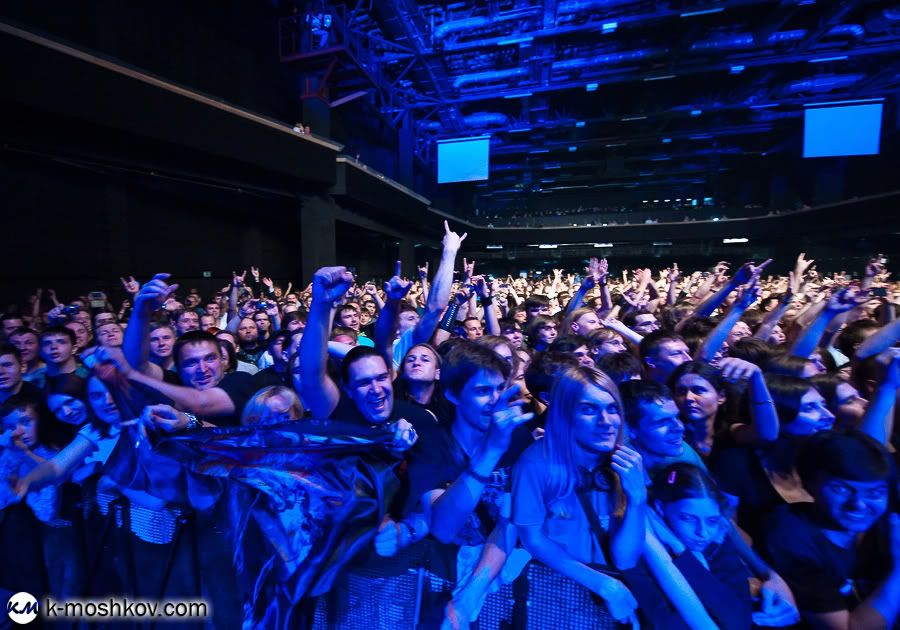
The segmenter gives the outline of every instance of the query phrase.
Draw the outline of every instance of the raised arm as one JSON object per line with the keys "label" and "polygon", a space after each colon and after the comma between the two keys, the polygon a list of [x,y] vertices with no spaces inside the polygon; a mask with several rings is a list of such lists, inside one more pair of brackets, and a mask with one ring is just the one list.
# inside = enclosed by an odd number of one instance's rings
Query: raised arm
{"label": "raised arm", "polygon": [[327,373],[327,344],[337,302],[342,298],[353,282],[353,275],[344,267],[324,267],[314,274],[312,286],[312,298],[306,327],[299,347],[301,386],[300,396],[309,404],[312,415],[318,418],[327,418],[338,405],[340,394],[338,387]]}
{"label": "raised arm", "polygon": [[730,310],[720,322],[707,336],[697,351],[695,359],[699,361],[709,362],[721,348],[733,328],[750,306],[756,301],[758,294],[758,287],[754,284],[741,289],[737,299]]}
{"label": "raised arm", "polygon": [[819,315],[801,334],[796,340],[791,349],[792,355],[808,359],[818,345],[820,339],[832,320],[840,315],[849,311],[865,301],[865,296],[852,289],[845,288],[831,296],[825,307]]}
{"label": "raised arm", "polygon": [[735,425],[733,429],[734,437],[740,444],[752,446],[758,445],[760,441],[773,441],[778,438],[779,430],[779,421],[776,408],[766,383],[762,370],[754,364],[744,360],[726,356],[721,362],[719,366],[723,379],[729,382],[748,382],[752,422],[748,424]]}
{"label": "raised arm", "polygon": [[467,232],[460,236],[455,232],[451,231],[447,222],[444,221],[445,233],[442,242],[442,252],[440,261],[428,294],[424,311],[414,331],[414,343],[425,343],[431,340],[438,325],[441,314],[448,305],[453,282],[453,273],[457,256],[462,243],[467,236]]}
{"label": "raised arm", "polygon": [[129,364],[148,376],[161,380],[163,376],[162,369],[149,361],[149,328],[153,311],[163,305],[178,287],[178,283],[171,286],[167,284],[170,274],[160,272],[140,288],[134,299],[134,304],[128,325],[125,330],[122,348],[125,358]]}
{"label": "raised arm", "polygon": [[[881,443],[886,445],[893,432],[894,411],[897,397],[897,391],[900,386],[900,348],[891,348],[884,352],[887,363],[884,367],[884,373],[860,423],[859,429]],[[883,357],[879,357],[880,362]]]}
{"label": "raised arm", "polygon": [[396,261],[394,276],[383,285],[387,300],[384,307],[380,312],[375,326],[374,339],[375,348],[385,360],[386,365],[393,366],[393,344],[397,328],[400,308],[401,303],[412,287],[412,282],[401,277],[401,260]]}
{"label": "raised arm", "polygon": [[499,322],[493,301],[494,297],[488,284],[483,276],[476,276],[474,279],[476,290],[482,305],[484,312],[487,333],[491,335],[500,336],[500,327]]}
{"label": "raised arm", "polygon": [[499,398],[492,416],[491,425],[481,444],[472,455],[468,468],[445,490],[436,489],[426,493],[421,499],[432,534],[439,540],[446,543],[452,542],[478,505],[486,484],[503,455],[509,447],[512,433],[516,427],[534,417],[533,413],[524,413],[521,406],[522,401],[516,400],[520,390],[518,386],[511,386]]}

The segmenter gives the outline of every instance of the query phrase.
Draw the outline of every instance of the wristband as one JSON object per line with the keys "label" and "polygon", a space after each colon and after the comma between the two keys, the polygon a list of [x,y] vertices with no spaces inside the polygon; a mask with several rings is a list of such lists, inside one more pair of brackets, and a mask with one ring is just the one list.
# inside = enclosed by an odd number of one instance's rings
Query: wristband
{"label": "wristband", "polygon": [[492,295],[487,295],[489,296],[480,296],[479,301],[482,307],[483,306],[487,306],[492,304],[494,299]]}
{"label": "wristband", "polygon": [[470,467],[466,470],[466,474],[467,474],[474,479],[479,482],[486,485],[490,484],[493,480],[492,475],[484,476],[479,474]]}
{"label": "wristband", "polygon": [[194,414],[187,412],[182,412],[188,419],[188,423],[184,430],[191,431],[201,428],[202,424]]}
{"label": "wristband", "polygon": [[449,305],[447,310],[439,325],[439,329],[448,332],[452,332],[452,330],[459,307],[460,306],[454,302]]}

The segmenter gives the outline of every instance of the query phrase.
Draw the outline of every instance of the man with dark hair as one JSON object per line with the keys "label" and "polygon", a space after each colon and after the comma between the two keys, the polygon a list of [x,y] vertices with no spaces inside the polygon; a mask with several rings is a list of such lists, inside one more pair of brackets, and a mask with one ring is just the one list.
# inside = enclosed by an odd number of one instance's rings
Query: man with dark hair
{"label": "man with dark hair", "polygon": [[509,520],[509,506],[511,487],[511,468],[521,454],[533,441],[525,423],[533,417],[533,413],[523,413],[518,386],[508,387],[510,365],[491,350],[462,340],[450,352],[442,367],[441,378],[445,385],[445,396],[455,409],[455,417],[450,425],[433,432],[411,454],[409,477],[411,483],[410,506],[422,510],[433,536],[446,545],[447,553],[456,555],[458,545],[472,546],[485,545],[480,555],[448,562],[451,580],[456,580],[451,567],[465,566],[484,579],[485,587],[499,573],[514,545],[515,535]]}
{"label": "man with dark hair", "polygon": [[[853,430],[846,433],[826,431],[814,435],[803,445],[796,467],[804,488],[814,499],[813,503],[795,503],[781,506],[772,516],[767,529],[766,548],[768,558],[791,587],[804,620],[813,628],[892,628],[900,615],[900,518],[894,513],[886,519],[891,491],[892,467],[888,453],[879,443],[861,432]],[[879,531],[887,532],[889,552],[880,551],[876,543]]]}
{"label": "man with dark hair", "polygon": [[475,317],[467,317],[463,322],[463,329],[465,332],[465,338],[470,341],[474,341],[483,336],[484,330],[481,320]]}
{"label": "man with dark hair", "polygon": [[180,309],[171,314],[170,319],[178,336],[182,335],[188,332],[200,329],[199,317],[195,311],[190,309]]}
{"label": "man with dark hair", "polygon": [[609,353],[600,358],[597,364],[597,368],[608,375],[619,386],[628,381],[635,380],[641,380],[641,363],[631,352],[623,351],[624,352]]}
{"label": "man with dark hair", "polygon": [[374,347],[374,342],[363,333],[362,334],[359,315],[359,310],[354,304],[344,304],[337,307],[334,323],[335,326],[342,326],[353,330],[357,335],[357,341],[360,346]]}
{"label": "man with dark hair", "polygon": [[327,267],[317,271],[313,279],[313,293],[306,327],[299,347],[300,375],[300,397],[307,402],[313,417],[355,421],[365,425],[382,425],[395,422],[400,430],[400,419],[406,420],[419,433],[427,430],[428,425],[434,425],[433,417],[423,410],[402,401],[395,401],[392,380],[392,369],[378,351],[369,346],[357,346],[346,354],[341,364],[340,387],[327,373],[329,325],[337,309],[336,302],[345,295],[353,282],[353,276],[343,267]]}
{"label": "man with dark hair", "polygon": [[41,381],[45,378],[46,370],[46,366],[39,356],[39,335],[35,330],[23,327],[17,329],[10,334],[10,342],[19,350],[24,367],[24,380],[30,382],[37,381]]}
{"label": "man with dark hair", "polygon": [[39,388],[44,388],[60,377],[70,374],[74,374],[85,379],[89,374],[87,369],[77,364],[74,354],[75,346],[75,334],[67,328],[60,326],[52,326],[47,328],[39,336],[40,355],[47,365],[46,380],[42,383],[33,381]]}
{"label": "man with dark hair", "polygon": [[666,383],[670,374],[681,364],[691,360],[691,356],[684,340],[677,334],[664,331],[656,331],[646,335],[640,343],[639,351],[644,370],[644,378],[661,384]]}
{"label": "man with dark hair", "polygon": [[239,426],[243,407],[257,390],[252,375],[242,372],[225,373],[225,365],[219,340],[214,336],[204,331],[189,331],[180,336],[173,351],[178,374],[185,386],[170,384],[133,368],[120,348],[100,348],[97,352],[98,361],[111,363],[129,380],[144,386],[173,401],[175,407],[164,404],[152,405],[145,409],[146,418],[168,431],[192,430],[201,427],[204,423],[221,426]]}
{"label": "man with dark hair", "polygon": [[652,381],[632,380],[621,384],[620,391],[622,395],[629,443],[643,456],[645,469],[650,476],[672,463],[686,462],[705,469],[701,457],[683,440],[685,430],[671,392],[666,386]]}
{"label": "man with dark hair", "polygon": [[548,297],[538,294],[534,294],[527,297],[525,301],[526,322],[529,323],[533,319],[539,315],[543,315],[548,316],[550,313],[550,301]]}
{"label": "man with dark hair", "polygon": [[25,326],[25,323],[21,315],[13,313],[4,313],[0,318],[0,336],[2,336],[2,341],[8,341],[12,332]]}
{"label": "man with dark hair", "polygon": [[0,343],[0,403],[4,402],[13,396],[21,393],[38,397],[42,394],[37,387],[23,380],[24,364],[18,349],[10,344]]}
{"label": "man with dark hair", "polygon": [[256,386],[260,389],[267,386],[283,386],[292,387],[292,374],[289,363],[290,354],[289,350],[293,333],[286,330],[281,330],[272,335],[267,344],[267,354],[272,358],[272,365],[259,371],[255,376]]}
{"label": "man with dark hair", "polygon": [[646,335],[658,331],[660,328],[659,322],[653,313],[645,310],[633,310],[625,315],[621,321],[624,325],[639,334]]}

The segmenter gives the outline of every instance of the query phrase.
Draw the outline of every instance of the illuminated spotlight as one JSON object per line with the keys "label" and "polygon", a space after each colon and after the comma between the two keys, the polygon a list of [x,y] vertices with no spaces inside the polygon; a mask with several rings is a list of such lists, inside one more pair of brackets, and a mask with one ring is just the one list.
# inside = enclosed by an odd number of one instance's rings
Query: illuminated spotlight
{"label": "illuminated spotlight", "polygon": [[529,97],[534,94],[530,91],[518,93],[504,95],[504,99],[513,99]]}
{"label": "illuminated spotlight", "polygon": [[730,74],[738,74],[742,73],[745,69],[745,65],[732,65],[730,68]]}
{"label": "illuminated spotlight", "polygon": [[624,117],[620,119],[622,122],[633,121],[646,120],[648,116],[641,115],[637,115],[639,116],[630,116]]}
{"label": "illuminated spotlight", "polygon": [[503,249],[503,245],[497,244],[499,245],[488,245],[487,244],[486,249],[491,250],[499,250]]}
{"label": "illuminated spotlight", "polygon": [[611,22],[607,22],[602,25],[602,32],[605,34],[613,33],[617,28],[618,24],[615,20]]}
{"label": "illuminated spotlight", "polygon": [[586,125],[585,121],[576,121],[575,125],[577,129],[578,128],[582,128]]}
{"label": "illuminated spotlight", "polygon": [[690,115],[693,117],[696,117],[701,115],[703,110],[697,109],[690,111]]}
{"label": "illuminated spotlight", "polygon": [[718,217],[714,217],[713,216],[712,221],[717,222],[720,220]]}
{"label": "illuminated spotlight", "polygon": [[648,200],[643,200],[642,203],[646,203],[644,204],[648,203]]}
{"label": "illuminated spotlight", "polygon": [[668,199],[664,199],[665,204],[666,203],[668,203],[672,200]]}
{"label": "illuminated spotlight", "polygon": [[599,83],[593,82],[595,83],[587,83],[585,87],[587,92],[592,92],[597,90],[599,86]]}
{"label": "illuminated spotlight", "polygon": [[670,138],[662,138],[662,143],[664,144],[668,144],[672,142],[672,139]]}
{"label": "illuminated spotlight", "polygon": [[746,238],[724,238],[722,242],[725,244],[731,244],[748,243],[750,239]]}
{"label": "illuminated spotlight", "polygon": [[652,242],[653,246],[671,246],[673,242],[667,241],[656,241]]}
{"label": "illuminated spotlight", "polygon": [[558,244],[540,244],[538,249],[556,249],[558,248]]}
{"label": "illuminated spotlight", "polygon": [[614,246],[613,243],[595,243],[592,245],[596,248],[611,248]]}
{"label": "illuminated spotlight", "polygon": [[655,81],[666,80],[676,78],[677,75],[673,74],[669,74],[665,75],[661,75],[648,77],[643,77],[643,81],[647,82],[651,81]]}
{"label": "illuminated spotlight", "polygon": [[655,199],[654,198],[653,203],[659,203],[659,199]]}
{"label": "illuminated spotlight", "polygon": [[575,152],[577,151],[577,147],[575,146],[569,146],[568,149],[569,152]]}

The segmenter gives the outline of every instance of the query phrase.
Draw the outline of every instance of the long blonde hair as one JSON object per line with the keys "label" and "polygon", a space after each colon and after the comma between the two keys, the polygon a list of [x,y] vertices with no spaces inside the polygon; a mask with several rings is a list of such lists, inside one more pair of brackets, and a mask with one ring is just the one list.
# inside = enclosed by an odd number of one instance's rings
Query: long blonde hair
{"label": "long blonde hair", "polygon": [[[609,394],[617,404],[622,418],[616,440],[617,446],[623,442],[625,420],[621,397],[615,382],[606,374],[592,367],[579,366],[566,369],[558,376],[551,392],[545,427],[544,448],[550,465],[547,476],[549,491],[559,498],[565,498],[575,492],[581,476],[576,463],[576,443],[574,435],[573,421],[577,407],[587,387],[594,386]],[[613,491],[616,498],[615,516],[621,517],[624,513],[624,496],[617,476],[613,475]]]}
{"label": "long blonde hair", "polygon": [[288,403],[288,414],[291,420],[300,420],[305,413],[301,402],[294,390],[284,386],[268,386],[258,391],[246,404],[240,421],[243,426],[257,424],[264,420],[266,424],[270,424],[270,411],[266,403],[275,398],[284,398]]}

